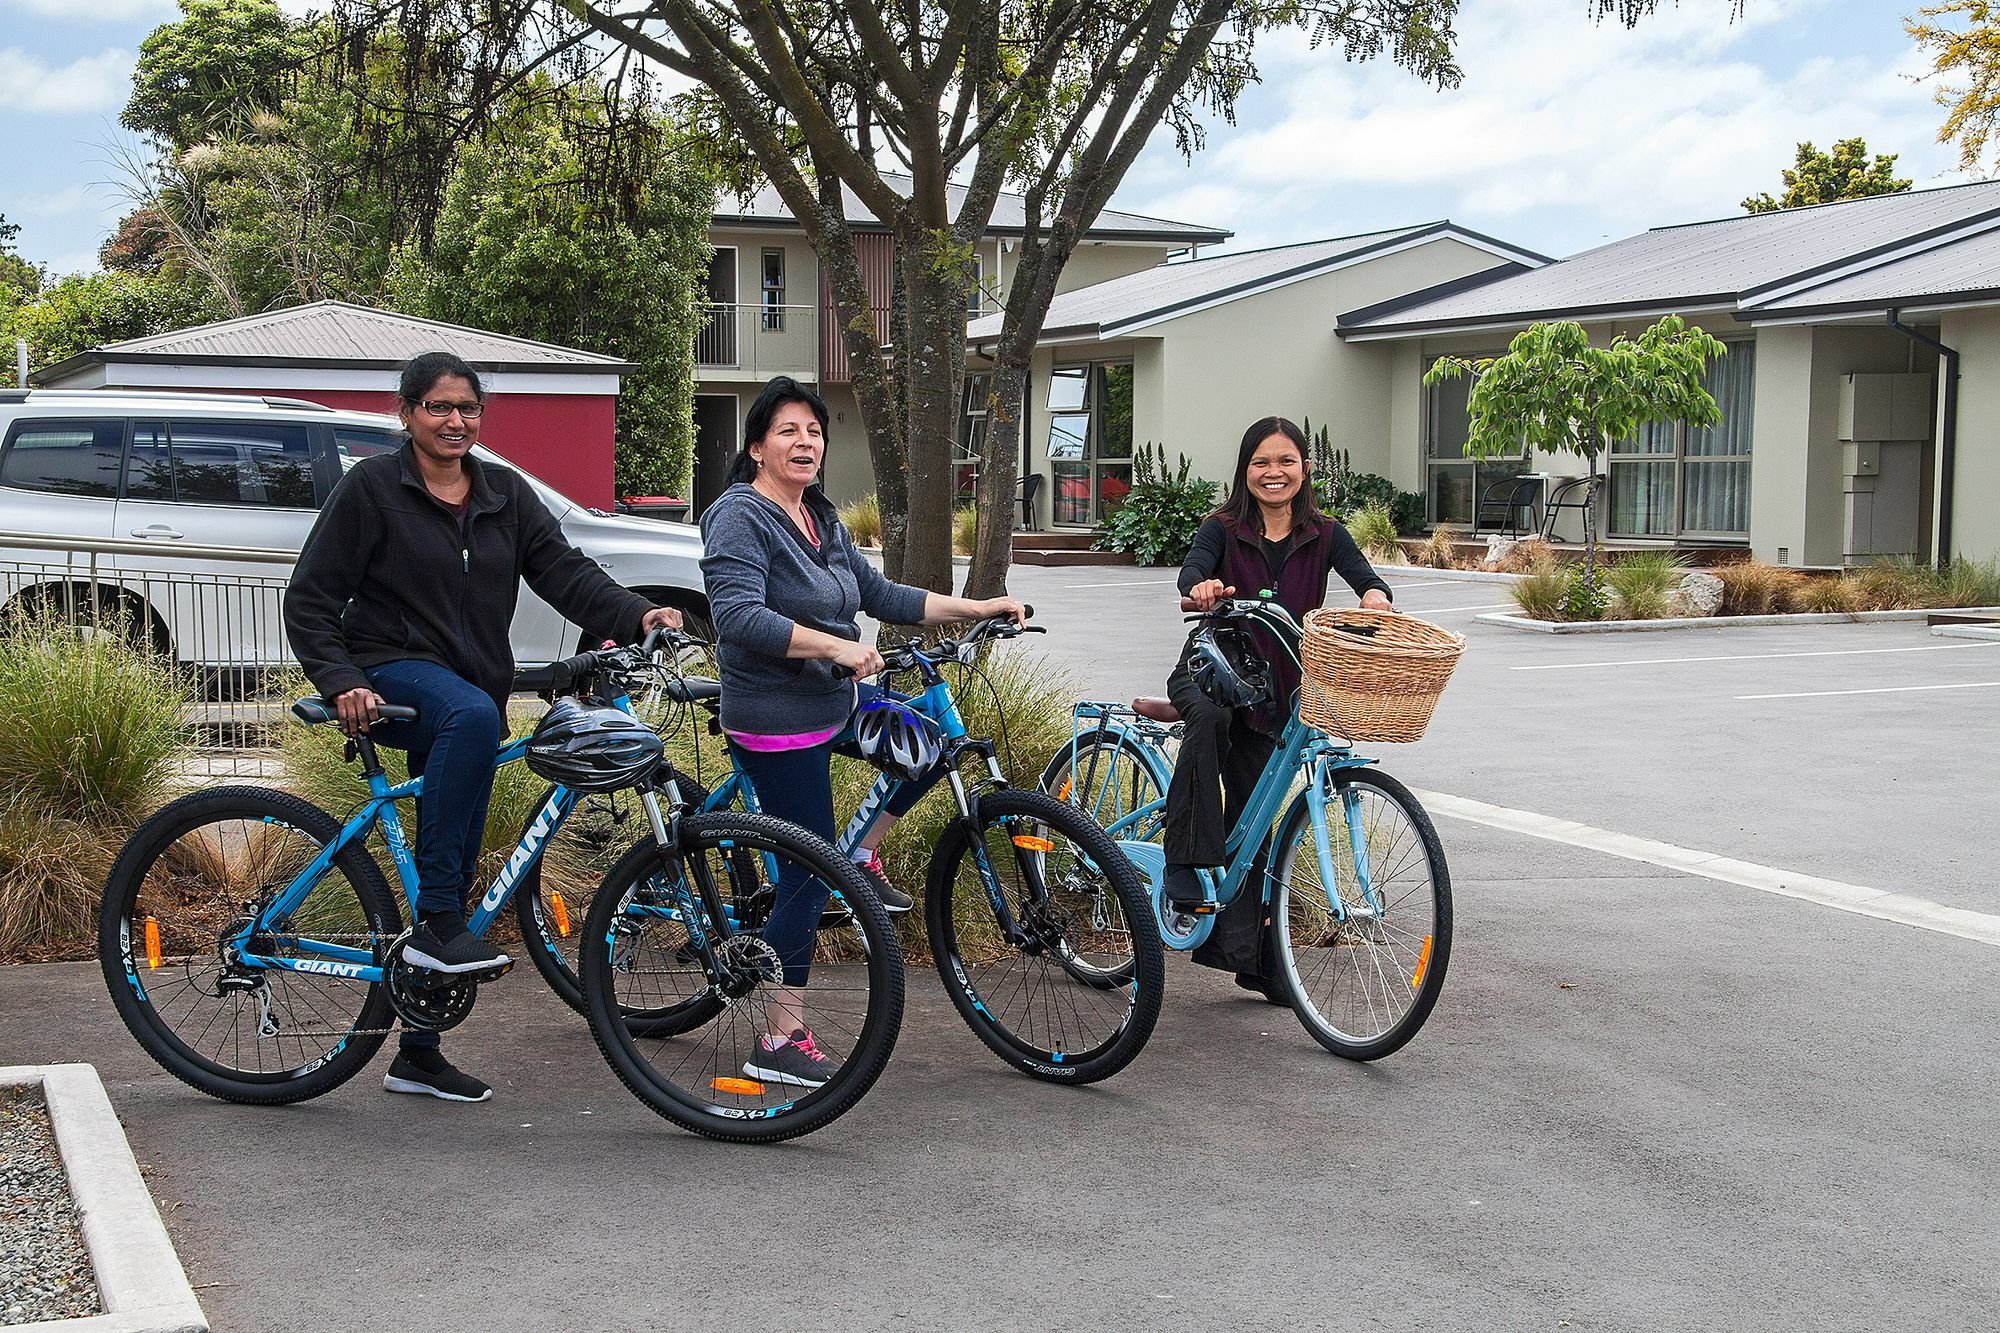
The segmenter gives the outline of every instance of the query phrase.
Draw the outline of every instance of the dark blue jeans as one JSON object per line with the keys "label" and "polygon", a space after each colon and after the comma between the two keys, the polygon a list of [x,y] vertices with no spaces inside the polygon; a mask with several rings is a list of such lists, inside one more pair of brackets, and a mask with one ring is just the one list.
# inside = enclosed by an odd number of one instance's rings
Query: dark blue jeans
{"label": "dark blue jeans", "polygon": [[[404,660],[364,669],[372,688],[387,702],[419,709],[416,722],[376,722],[370,729],[375,741],[406,751],[410,775],[424,778],[424,794],[418,799],[415,856],[419,880],[418,913],[462,912],[476,870],[494,776],[494,757],[502,732],[502,711],[493,698],[443,666],[423,661]],[[405,1032],[403,1047],[437,1046],[436,1033]]]}
{"label": "dark blue jeans", "polygon": [[[850,742],[833,742],[789,751],[759,752],[731,746],[737,768],[749,778],[763,812],[801,826],[833,843],[837,838],[830,774],[832,754],[858,755]],[[814,933],[829,896],[829,887],[794,862],[783,868],[775,888],[773,910],[762,931],[763,938],[780,954],[787,986],[805,986],[812,958]],[[919,781],[904,783],[885,807],[886,814],[901,817],[945,775],[941,764]],[[863,685],[863,698],[872,687]]]}

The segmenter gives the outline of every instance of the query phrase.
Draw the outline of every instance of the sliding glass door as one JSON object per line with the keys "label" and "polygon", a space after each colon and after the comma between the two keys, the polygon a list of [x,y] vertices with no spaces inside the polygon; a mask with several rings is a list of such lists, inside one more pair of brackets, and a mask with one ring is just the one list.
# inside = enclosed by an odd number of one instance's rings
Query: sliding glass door
{"label": "sliding glass door", "polygon": [[1051,378],[1046,456],[1050,462],[1054,492],[1052,516],[1056,525],[1088,526],[1113,513],[1131,489],[1133,465],[1133,366],[1128,363],[1098,363],[1087,366],[1056,366]]}
{"label": "sliding glass door", "polygon": [[1690,428],[1681,422],[1645,426],[1635,437],[1614,443],[1609,455],[1610,531],[1613,536],[1678,537],[1732,540],[1747,539],[1750,493],[1751,438],[1754,413],[1755,344],[1734,341],[1722,358],[1708,365],[1703,382],[1720,409],[1721,421],[1714,427]]}

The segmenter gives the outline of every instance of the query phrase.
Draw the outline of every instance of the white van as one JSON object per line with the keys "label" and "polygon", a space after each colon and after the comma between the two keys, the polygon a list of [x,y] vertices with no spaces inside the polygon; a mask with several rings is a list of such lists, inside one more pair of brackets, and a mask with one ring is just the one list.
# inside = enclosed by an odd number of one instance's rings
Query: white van
{"label": "white van", "polygon": [[[402,447],[400,424],[391,416],[330,409],[301,400],[172,392],[0,390],[0,606],[51,605],[107,623],[103,608],[115,608],[119,622],[180,662],[210,666],[268,666],[291,662],[279,610],[284,582],[322,503],[347,466],[370,454]],[[690,525],[614,516],[580,506],[522,471],[572,542],[625,587],[705,621],[699,531]],[[582,632],[524,586],[511,634],[516,659],[525,667],[566,657],[584,646]],[[483,447],[475,449],[483,464],[521,470]]]}

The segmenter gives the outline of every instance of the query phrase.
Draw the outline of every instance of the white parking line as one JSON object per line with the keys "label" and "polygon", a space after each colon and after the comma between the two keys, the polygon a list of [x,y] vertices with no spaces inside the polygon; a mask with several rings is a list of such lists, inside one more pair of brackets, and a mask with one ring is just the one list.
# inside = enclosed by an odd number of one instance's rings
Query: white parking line
{"label": "white parking line", "polygon": [[1507,603],[1439,608],[1412,608],[1406,613],[1420,618],[1424,616],[1456,612],[1491,610],[1512,607],[1517,605],[1511,601]]}
{"label": "white parking line", "polygon": [[1821,691],[1760,694],[1734,697],[1739,700],[1752,700],[1863,695],[1899,692],[1917,692],[2000,687],[2000,681],[1983,682]]}
{"label": "white parking line", "polygon": [[1913,647],[1808,651],[1637,659],[1591,662],[1570,662],[1510,667],[1516,671],[1537,671],[1646,665],[1837,656],[1937,651],[1994,646],[1990,643],[1962,643]]}
{"label": "white parking line", "polygon": [[1838,910],[2000,946],[2000,916],[1944,905],[1922,898],[1723,857],[1716,854],[1437,792],[1417,791],[1416,796],[1431,813],[1574,846],[1780,896],[1808,901]]}
{"label": "white parking line", "polygon": [[1434,580],[1425,582],[1407,583],[1390,583],[1390,587],[1397,592],[1413,589],[1447,586],[1462,586],[1463,581],[1457,580]]}
{"label": "white parking line", "polygon": [[1163,579],[1125,580],[1079,584],[1063,585],[1066,589],[1084,589],[1114,587],[1138,587],[1178,583],[1178,578]]}

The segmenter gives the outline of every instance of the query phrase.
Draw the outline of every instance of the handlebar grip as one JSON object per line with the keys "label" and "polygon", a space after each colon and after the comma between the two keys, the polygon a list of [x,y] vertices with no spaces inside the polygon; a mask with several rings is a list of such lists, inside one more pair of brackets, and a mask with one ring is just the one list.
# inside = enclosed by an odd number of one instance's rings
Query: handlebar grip
{"label": "handlebar grip", "polygon": [[1031,604],[1023,602],[1022,605],[1022,619],[1025,621],[1033,618],[1035,613],[1034,608]]}
{"label": "handlebar grip", "polygon": [[1196,612],[1200,610],[1196,603],[1191,598],[1183,596],[1179,600],[1179,607],[1184,612]]}
{"label": "handlebar grip", "polygon": [[402,720],[413,721],[419,716],[419,710],[415,707],[391,704],[384,702],[377,705],[375,710],[381,720],[388,721]]}
{"label": "handlebar grip", "polygon": [[551,663],[552,690],[556,693],[566,693],[572,689],[578,680],[593,670],[596,664],[597,654],[593,652],[586,652]]}

